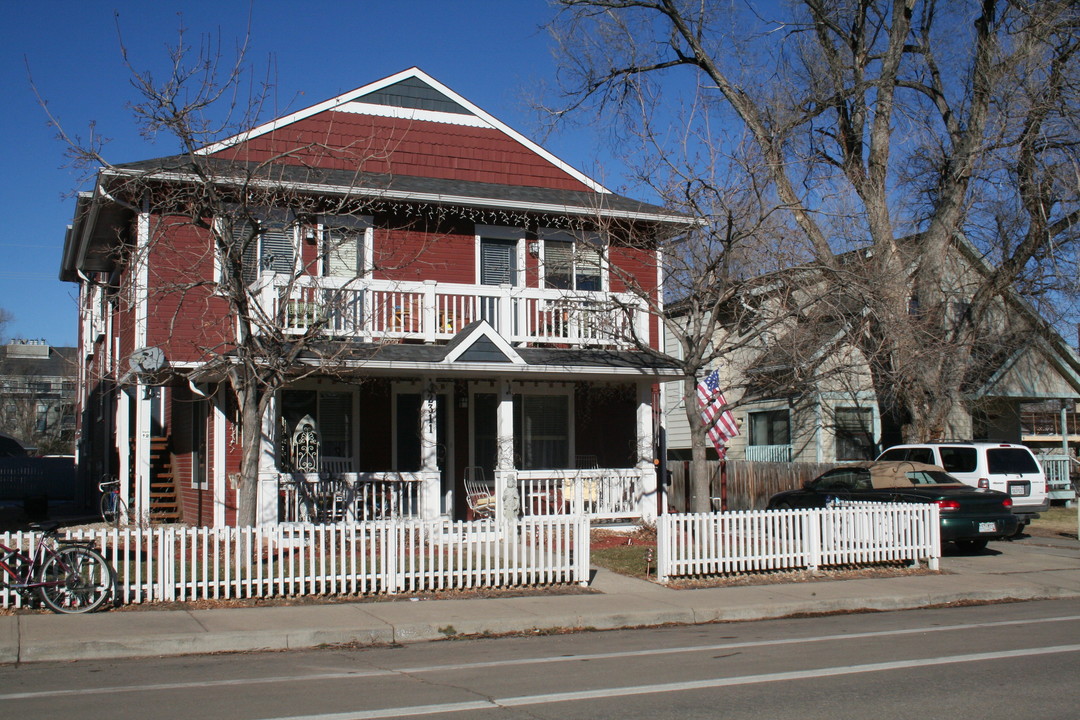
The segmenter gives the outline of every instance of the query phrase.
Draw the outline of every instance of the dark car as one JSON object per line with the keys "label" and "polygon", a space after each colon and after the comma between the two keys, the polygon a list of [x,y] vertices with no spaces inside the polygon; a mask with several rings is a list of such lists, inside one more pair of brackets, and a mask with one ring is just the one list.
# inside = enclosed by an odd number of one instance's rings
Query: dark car
{"label": "dark car", "polygon": [[941,467],[908,461],[850,463],[830,470],[804,485],[803,489],[783,492],[771,497],[768,504],[769,509],[826,507],[836,500],[911,503],[936,503],[940,510],[941,540],[954,542],[962,550],[971,552],[983,549],[989,540],[1008,538],[1017,532],[1018,520],[1011,510],[1012,500],[1006,493],[971,488],[946,473]]}

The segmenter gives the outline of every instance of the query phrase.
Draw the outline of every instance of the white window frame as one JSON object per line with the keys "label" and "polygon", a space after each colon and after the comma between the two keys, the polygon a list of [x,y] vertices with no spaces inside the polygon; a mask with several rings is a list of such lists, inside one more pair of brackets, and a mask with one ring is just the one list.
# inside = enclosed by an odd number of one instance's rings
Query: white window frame
{"label": "white window frame", "polygon": [[512,287],[523,287],[525,283],[525,243],[526,231],[523,227],[475,225],[474,280],[476,285],[480,285],[482,276],[482,261],[481,252],[482,244],[484,239],[511,241],[515,243],[515,250],[516,276]]}
{"label": "white window frame", "polygon": [[552,228],[539,228],[538,233],[539,280],[539,287],[546,288],[545,241],[569,242],[573,244],[573,255],[571,271],[574,287],[572,291],[577,292],[577,270],[578,244],[585,243],[591,245],[596,248],[599,258],[600,292],[610,292],[610,270],[608,256],[608,241],[604,234],[597,232],[574,232]]}

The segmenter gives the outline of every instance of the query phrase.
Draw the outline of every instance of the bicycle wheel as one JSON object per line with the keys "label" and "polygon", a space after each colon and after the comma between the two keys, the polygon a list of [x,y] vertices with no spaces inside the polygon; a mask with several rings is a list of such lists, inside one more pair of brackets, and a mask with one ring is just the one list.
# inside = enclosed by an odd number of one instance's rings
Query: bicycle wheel
{"label": "bicycle wheel", "polygon": [[100,508],[101,516],[106,523],[116,526],[120,525],[126,516],[127,512],[125,503],[118,493],[108,492],[101,496],[100,503]]}
{"label": "bicycle wheel", "polygon": [[62,547],[55,555],[46,559],[36,581],[43,584],[37,589],[44,604],[56,613],[82,613],[95,611],[107,600],[113,588],[114,572],[104,557],[92,549],[81,546]]}

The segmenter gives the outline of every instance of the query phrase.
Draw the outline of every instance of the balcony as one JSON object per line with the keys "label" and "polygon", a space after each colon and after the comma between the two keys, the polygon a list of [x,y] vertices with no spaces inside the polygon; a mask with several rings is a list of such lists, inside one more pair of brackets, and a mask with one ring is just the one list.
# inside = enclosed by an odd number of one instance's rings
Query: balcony
{"label": "balcony", "polygon": [[407,282],[366,279],[276,275],[257,290],[260,305],[269,317],[277,318],[287,334],[304,334],[314,327],[327,336],[371,341],[391,339],[431,342],[450,339],[471,322],[484,319],[508,342],[586,347],[630,347],[633,334],[647,339],[649,314],[641,299],[631,294],[584,292],[548,289],[439,283],[435,281]]}

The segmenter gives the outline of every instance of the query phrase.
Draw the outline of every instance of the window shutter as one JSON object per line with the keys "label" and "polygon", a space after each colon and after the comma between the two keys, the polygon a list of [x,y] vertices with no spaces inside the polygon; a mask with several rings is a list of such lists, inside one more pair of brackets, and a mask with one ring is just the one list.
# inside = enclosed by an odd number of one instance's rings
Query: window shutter
{"label": "window shutter", "polygon": [[242,267],[241,273],[244,282],[249,285],[255,282],[258,276],[258,257],[259,239],[254,225],[246,220],[232,220],[232,241],[235,246],[239,245],[241,249]]}
{"label": "window shutter", "polygon": [[261,232],[260,269],[270,272],[285,273],[292,273],[294,269],[294,244],[293,239],[294,233],[292,225],[284,225],[276,222],[268,223],[263,224]]}

